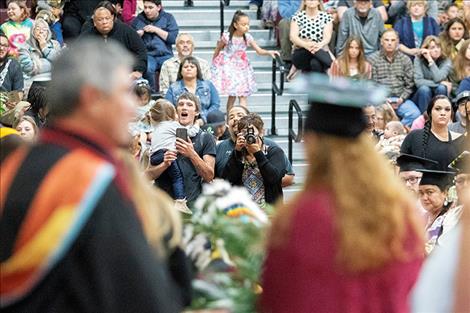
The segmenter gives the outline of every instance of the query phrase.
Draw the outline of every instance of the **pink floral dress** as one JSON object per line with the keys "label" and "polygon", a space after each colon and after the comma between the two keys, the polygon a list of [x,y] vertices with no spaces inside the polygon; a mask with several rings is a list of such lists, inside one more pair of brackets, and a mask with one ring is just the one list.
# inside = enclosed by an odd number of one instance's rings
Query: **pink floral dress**
{"label": "pink floral dress", "polygon": [[226,44],[223,50],[213,59],[211,69],[212,81],[216,87],[220,94],[232,96],[243,96],[247,97],[256,91],[256,85],[254,71],[248,59],[246,49],[254,39],[250,34],[246,34],[246,43],[243,37],[232,37],[232,39],[229,43],[229,33],[224,33],[221,40]]}

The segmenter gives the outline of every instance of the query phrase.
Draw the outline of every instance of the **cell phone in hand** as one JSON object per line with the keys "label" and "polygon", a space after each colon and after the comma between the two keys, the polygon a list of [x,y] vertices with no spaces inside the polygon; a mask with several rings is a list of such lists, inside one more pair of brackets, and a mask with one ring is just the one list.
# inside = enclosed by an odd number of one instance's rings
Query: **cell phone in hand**
{"label": "cell phone in hand", "polygon": [[176,137],[179,138],[184,139],[182,140],[187,141],[188,136],[187,129],[185,128],[177,128],[176,131]]}

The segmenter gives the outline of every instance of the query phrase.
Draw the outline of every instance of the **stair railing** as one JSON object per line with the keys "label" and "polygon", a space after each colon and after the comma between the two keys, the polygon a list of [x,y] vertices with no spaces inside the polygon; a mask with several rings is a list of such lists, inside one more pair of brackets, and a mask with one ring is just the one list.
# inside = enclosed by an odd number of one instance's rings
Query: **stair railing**
{"label": "stair railing", "polygon": [[[276,122],[276,97],[282,95],[284,90],[284,77],[286,69],[283,61],[277,54],[272,62],[272,82],[271,115],[271,135],[277,135]],[[280,86],[277,85],[277,73],[278,69],[280,76]]]}
{"label": "stair railing", "polygon": [[[303,133],[303,112],[298,103],[295,99],[291,99],[289,103],[288,120],[288,158],[290,163],[293,164],[293,141],[298,142],[302,141]],[[294,131],[293,126],[293,120],[294,108],[297,115],[298,122],[297,120],[297,132]]]}
{"label": "stair railing", "polygon": [[221,37],[223,34],[225,29],[224,22],[224,6],[225,8],[226,4],[227,6],[229,1],[224,0],[220,0],[219,2],[220,8],[220,29]]}

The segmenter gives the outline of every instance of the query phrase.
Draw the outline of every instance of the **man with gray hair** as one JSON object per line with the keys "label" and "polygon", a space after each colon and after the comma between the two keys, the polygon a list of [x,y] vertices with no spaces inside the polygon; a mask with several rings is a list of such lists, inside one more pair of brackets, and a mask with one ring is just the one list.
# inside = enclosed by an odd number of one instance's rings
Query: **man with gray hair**
{"label": "man with gray hair", "polygon": [[[180,33],[176,39],[176,48],[178,55],[173,57],[169,59],[164,62],[160,71],[160,91],[164,96],[169,88],[172,83],[176,82],[179,68],[181,62],[184,57],[191,56],[193,52],[194,48],[194,40],[192,36],[188,33]],[[207,61],[203,59],[196,57],[199,62],[201,69],[202,78],[205,80],[210,80],[210,67]]]}
{"label": "man with gray hair", "polygon": [[45,128],[37,145],[19,148],[2,162],[1,178],[0,257],[1,275],[0,301],[3,312],[68,312],[72,309],[82,312],[181,312],[179,297],[169,277],[167,268],[147,240],[127,182],[125,170],[115,158],[116,150],[129,144],[130,140],[126,125],[132,120],[135,108],[132,101],[130,75],[133,61],[131,55],[117,43],[110,40],[105,44],[95,39],[76,42],[55,61],[49,91],[50,126]]}

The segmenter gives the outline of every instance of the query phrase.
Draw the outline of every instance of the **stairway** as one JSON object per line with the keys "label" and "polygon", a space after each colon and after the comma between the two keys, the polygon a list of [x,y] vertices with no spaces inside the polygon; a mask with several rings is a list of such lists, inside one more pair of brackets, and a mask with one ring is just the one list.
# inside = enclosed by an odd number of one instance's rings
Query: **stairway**
{"label": "stairway", "polygon": [[[181,31],[189,33],[195,38],[195,50],[193,54],[210,62],[217,42],[220,37],[220,11],[219,0],[194,0],[194,7],[187,8],[183,6],[183,0],[163,0],[162,3],[166,11],[174,15]],[[248,49],[248,56],[255,71],[258,91],[247,100],[250,111],[258,113],[263,118],[267,135],[271,134],[271,109],[272,61],[270,57],[256,55],[253,49]],[[287,153],[288,149],[288,107],[290,99],[295,99],[305,113],[307,109],[307,95],[293,92],[290,83],[285,83],[284,94],[276,99],[276,126],[278,136],[268,136],[278,143],[281,148]],[[248,9],[248,0],[230,0],[230,6],[224,9],[224,30],[226,31],[236,10],[242,10],[250,16],[250,33],[261,47],[268,49],[276,49],[276,41],[272,30],[262,29],[260,21],[256,19],[256,11]],[[291,197],[296,191],[300,190],[303,183],[307,165],[304,156],[302,143],[293,143],[293,165],[296,176],[294,185],[284,189],[285,200]],[[221,110],[225,112],[226,97],[221,96]],[[294,118],[294,125],[298,124]]]}

